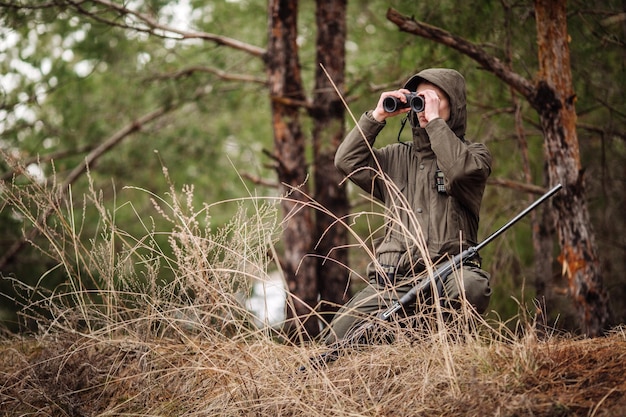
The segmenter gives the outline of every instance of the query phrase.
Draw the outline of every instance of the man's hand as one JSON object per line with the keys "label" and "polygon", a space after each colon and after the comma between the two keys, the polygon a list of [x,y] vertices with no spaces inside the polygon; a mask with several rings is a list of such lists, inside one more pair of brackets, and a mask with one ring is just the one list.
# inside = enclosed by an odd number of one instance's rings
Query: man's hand
{"label": "man's hand", "polygon": [[[423,127],[427,123],[432,120],[440,117],[440,98],[434,90],[428,89],[419,92],[418,94],[423,97],[425,102],[425,106],[424,111],[418,114],[420,121],[420,125]],[[422,120],[425,122],[422,125]]]}
{"label": "man's hand", "polygon": [[396,116],[400,114],[404,114],[410,112],[410,107],[401,108],[394,112],[390,113],[386,112],[383,107],[383,102],[386,97],[395,97],[405,104],[407,102],[405,94],[410,94],[410,91],[406,89],[400,89],[395,91],[383,92],[380,97],[376,107],[372,113],[372,117],[379,122],[384,122],[387,118]]}

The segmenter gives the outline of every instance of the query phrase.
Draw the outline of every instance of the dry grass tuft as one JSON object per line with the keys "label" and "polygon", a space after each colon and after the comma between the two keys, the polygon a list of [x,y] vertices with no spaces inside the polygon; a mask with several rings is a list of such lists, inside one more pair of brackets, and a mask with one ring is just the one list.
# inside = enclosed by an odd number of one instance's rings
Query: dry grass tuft
{"label": "dry grass tuft", "polygon": [[452,375],[442,355],[440,343],[432,341],[413,343],[403,340],[391,345],[374,346],[347,354],[326,368],[297,372],[297,366],[321,348],[287,347],[264,339],[253,343],[217,342],[203,338],[188,339],[184,342],[173,340],[94,339],[78,335],[64,334],[33,339],[15,339],[4,342],[0,348],[4,359],[0,379],[3,415],[73,416],[78,415],[119,415],[236,416],[245,415],[318,416],[419,416],[434,415],[457,416],[616,416],[626,411],[626,378],[623,371],[626,358],[626,339],[618,333],[602,339],[584,340],[562,339],[528,343],[455,343],[449,347],[454,369]]}
{"label": "dry grass tuft", "polygon": [[[171,223],[170,232],[157,231],[151,222],[143,223],[145,235],[137,237],[119,230],[115,223],[116,208],[107,211],[94,190],[84,204],[98,209],[102,227],[87,246],[71,204],[63,207],[45,187],[33,188],[2,190],[12,206],[41,228],[40,233],[50,241],[50,248],[43,248],[67,272],[67,285],[52,292],[26,287],[35,302],[24,305],[24,315],[39,324],[40,332],[31,336],[5,336],[0,345],[0,414],[7,416],[29,415],[44,416],[339,416],[603,416],[626,415],[626,333],[619,328],[605,338],[582,340],[558,335],[539,341],[529,324],[520,325],[518,334],[512,334],[503,323],[486,323],[465,307],[444,326],[438,317],[419,331],[398,330],[392,322],[385,326],[396,342],[346,350],[336,361],[320,370],[310,366],[309,360],[327,351],[322,345],[294,346],[282,345],[279,330],[257,326],[258,319],[243,306],[252,279],[266,279],[272,266],[269,256],[280,228],[273,203],[252,198],[238,203],[231,223],[217,230],[211,226],[210,205],[197,210],[191,206],[193,189],[171,190],[167,200],[152,195],[156,212]],[[50,203],[56,220],[38,224],[36,211],[47,211]],[[424,244],[415,236],[417,249]],[[301,365],[309,366],[304,373],[298,370]]]}

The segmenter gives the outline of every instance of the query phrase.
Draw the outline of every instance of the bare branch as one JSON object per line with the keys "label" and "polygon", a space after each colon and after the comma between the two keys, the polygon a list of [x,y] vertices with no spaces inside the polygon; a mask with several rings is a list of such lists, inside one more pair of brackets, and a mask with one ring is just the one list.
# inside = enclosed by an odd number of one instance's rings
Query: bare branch
{"label": "bare branch", "polygon": [[278,189],[280,184],[275,181],[269,181],[261,177],[255,176],[251,174],[247,173],[242,173],[242,177],[249,180],[254,184],[264,186],[269,188]]}
{"label": "bare branch", "polygon": [[215,75],[223,80],[230,81],[253,83],[264,85],[267,85],[267,79],[244,74],[234,74],[215,68],[200,66],[193,66],[168,74],[160,75],[152,78],[157,79],[175,79],[187,77],[197,72],[209,73]]}
{"label": "bare branch", "polygon": [[101,22],[114,26],[127,28],[161,37],[172,37],[165,34],[179,35],[176,38],[181,40],[186,39],[200,39],[210,41],[218,45],[226,46],[231,48],[245,52],[257,57],[263,57],[266,53],[265,49],[231,38],[210,33],[204,32],[182,30],[165,25],[147,15],[128,8],[121,4],[117,4],[108,0],[92,0],[89,4],[98,4],[104,6],[109,10],[114,11],[123,16],[131,16],[137,20],[137,23],[146,26],[133,26],[105,19],[86,9],[82,6],[83,2],[68,0],[68,3],[82,14]]}
{"label": "bare branch", "polygon": [[598,134],[604,136],[609,136],[607,137],[613,136],[626,141],[626,132],[617,131],[603,127],[599,127],[594,125],[577,122],[577,128],[588,131],[589,132]]}
{"label": "bare branch", "polygon": [[57,2],[53,0],[47,3],[43,3],[35,5],[17,4],[16,5],[15,0],[11,1],[13,2],[8,2],[0,1],[0,7],[7,8],[18,9],[22,9],[33,10],[49,8],[53,7],[58,6]]}
{"label": "bare branch", "polygon": [[126,126],[121,129],[89,153],[81,163],[72,170],[64,182],[60,192],[62,193],[81,175],[86,172],[87,168],[105,153],[131,134],[141,130],[143,126],[165,114],[172,109],[166,107],[162,107],[145,115]]}
{"label": "bare branch", "polygon": [[394,9],[390,8],[387,13],[387,19],[398,26],[399,30],[409,33],[440,43],[456,50],[466,55],[474,60],[478,63],[485,69],[493,73],[499,78],[512,87],[533,103],[536,89],[531,82],[520,75],[507,68],[505,64],[495,57],[487,53],[484,49],[477,45],[472,43],[465,39],[452,34],[440,28],[421,22],[415,20],[411,17],[403,15]]}
{"label": "bare branch", "polygon": [[[93,149],[93,145],[88,145],[75,149],[63,150],[44,155],[42,156],[38,155],[34,157],[28,159],[22,162],[21,165],[28,166],[32,164],[36,164],[64,158],[69,156],[73,156]],[[0,181],[6,181],[10,179],[17,174],[21,174],[18,169],[14,169],[5,173],[0,177]]]}
{"label": "bare branch", "polygon": [[271,100],[277,103],[279,103],[286,106],[297,107],[301,107],[307,109],[311,109],[313,108],[311,103],[306,101],[293,99],[283,96],[273,96],[272,95]]}
{"label": "bare branch", "polygon": [[547,189],[543,187],[511,180],[502,178],[488,178],[488,184],[495,185],[523,192],[537,195],[541,195],[547,193]]}

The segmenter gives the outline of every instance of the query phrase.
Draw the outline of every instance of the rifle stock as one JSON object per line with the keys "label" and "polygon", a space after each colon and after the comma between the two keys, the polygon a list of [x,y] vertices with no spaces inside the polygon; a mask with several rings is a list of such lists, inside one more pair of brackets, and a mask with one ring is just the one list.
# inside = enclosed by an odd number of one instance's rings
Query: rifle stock
{"label": "rifle stock", "polygon": [[[552,196],[562,188],[562,184],[557,184],[545,194],[476,246],[472,246],[458,254],[437,268],[433,273],[434,279],[444,281],[453,271],[461,266],[464,260],[470,259],[474,256],[483,248],[533,210]],[[310,361],[314,366],[329,363],[337,359],[339,354],[342,349],[358,341],[364,335],[366,331],[374,327],[374,322],[369,321],[360,324],[348,337],[336,342],[330,346],[329,351],[321,355],[317,358],[311,358]],[[423,279],[389,307],[377,315],[375,321],[389,321],[393,315],[404,307],[409,305],[416,299],[419,294],[430,286],[431,281],[427,274]],[[303,366],[299,369],[303,372],[307,368]]]}

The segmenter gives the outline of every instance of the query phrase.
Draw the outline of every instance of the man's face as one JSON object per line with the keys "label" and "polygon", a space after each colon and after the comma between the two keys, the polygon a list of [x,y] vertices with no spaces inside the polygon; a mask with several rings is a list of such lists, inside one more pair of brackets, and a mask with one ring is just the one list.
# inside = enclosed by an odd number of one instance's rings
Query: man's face
{"label": "man's face", "polygon": [[[416,91],[418,95],[424,95],[427,90],[431,90],[436,94],[439,99],[439,115],[443,120],[448,121],[450,117],[450,107],[449,100],[445,92],[438,87],[430,83],[426,82],[421,82],[418,86]],[[424,115],[424,111],[417,114],[420,125],[420,127],[425,127],[427,121]]]}

